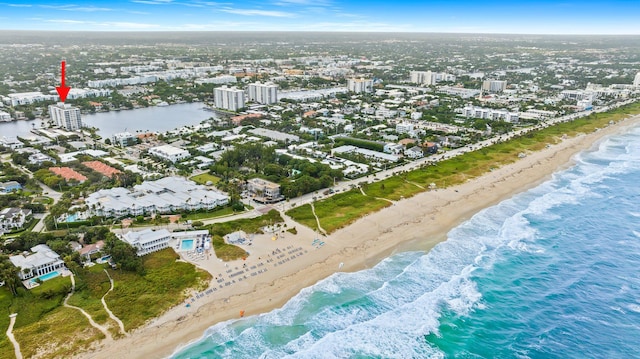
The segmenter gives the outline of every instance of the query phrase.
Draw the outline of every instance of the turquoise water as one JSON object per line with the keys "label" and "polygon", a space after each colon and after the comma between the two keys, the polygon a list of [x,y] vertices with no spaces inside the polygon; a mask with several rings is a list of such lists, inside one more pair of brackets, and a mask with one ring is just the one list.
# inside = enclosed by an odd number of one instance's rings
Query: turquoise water
{"label": "turquoise water", "polygon": [[31,281],[35,283],[36,279],[40,279],[41,281],[45,281],[51,279],[60,275],[61,274],[57,271],[53,271],[53,272],[48,273],[32,279]]}
{"label": "turquoise water", "polygon": [[66,222],[70,223],[72,222],[76,222],[78,217],[79,216],[75,213],[67,216]]}
{"label": "turquoise water", "polygon": [[182,239],[181,242],[180,249],[184,251],[193,250],[194,246],[194,240],[192,239]]}
{"label": "turquoise water", "polygon": [[428,252],[408,252],[389,257],[373,268],[353,273],[337,273],[302,291],[280,308],[264,314],[216,324],[208,329],[200,340],[174,354],[172,358],[590,358],[640,358],[640,191],[640,128],[606,140],[595,151],[579,154],[574,167],[554,175],[552,179],[535,188],[482,211],[449,233],[448,239]]}

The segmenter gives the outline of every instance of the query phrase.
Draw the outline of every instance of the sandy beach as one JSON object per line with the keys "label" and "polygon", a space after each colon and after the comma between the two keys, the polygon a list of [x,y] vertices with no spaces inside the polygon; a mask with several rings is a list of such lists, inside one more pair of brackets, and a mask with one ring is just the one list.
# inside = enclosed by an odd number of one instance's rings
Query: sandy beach
{"label": "sandy beach", "polygon": [[590,148],[605,136],[622,132],[627,128],[640,125],[640,116],[635,116],[590,134],[569,138],[540,151],[531,153],[513,163],[458,186],[424,192],[411,198],[396,202],[391,206],[360,219],[351,225],[325,237],[286,218],[287,228],[296,227],[297,235],[280,231],[276,241],[273,233],[252,237],[251,246],[246,247],[251,253],[247,260],[224,263],[213,257],[196,264],[210,272],[214,278],[209,289],[193,295],[190,299],[121,339],[99,343],[93,351],[79,354],[79,358],[159,358],[166,357],[201,337],[207,328],[219,322],[238,318],[241,310],[248,316],[263,313],[281,306],[301,290],[338,271],[354,271],[370,267],[394,252],[410,250],[428,250],[445,239],[449,231],[481,210],[528,189],[549,178],[552,173],[571,165],[572,159],[577,153]]}

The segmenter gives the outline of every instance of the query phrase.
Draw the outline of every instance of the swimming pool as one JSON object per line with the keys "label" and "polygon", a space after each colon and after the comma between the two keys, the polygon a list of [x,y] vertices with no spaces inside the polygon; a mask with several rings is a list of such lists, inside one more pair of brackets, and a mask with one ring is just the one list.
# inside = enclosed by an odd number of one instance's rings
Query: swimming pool
{"label": "swimming pool", "polygon": [[184,239],[181,241],[180,250],[184,251],[193,250],[194,246],[194,240],[192,239]]}
{"label": "swimming pool", "polygon": [[41,281],[45,281],[51,279],[60,275],[61,274],[57,271],[53,271],[53,272],[48,273],[35,278],[31,279],[31,282],[36,282],[36,279],[40,279]]}
{"label": "swimming pool", "polygon": [[67,216],[66,222],[70,223],[75,222],[78,220],[78,215],[75,213]]}

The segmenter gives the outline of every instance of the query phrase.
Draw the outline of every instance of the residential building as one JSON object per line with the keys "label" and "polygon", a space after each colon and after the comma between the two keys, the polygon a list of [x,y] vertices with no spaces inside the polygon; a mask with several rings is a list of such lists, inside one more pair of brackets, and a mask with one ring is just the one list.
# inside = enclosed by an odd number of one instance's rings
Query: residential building
{"label": "residential building", "polygon": [[116,146],[124,147],[132,145],[137,143],[137,137],[132,134],[128,132],[120,132],[122,133],[117,133],[112,136],[111,141],[113,145],[118,145]]}
{"label": "residential building", "polygon": [[507,83],[507,81],[497,80],[484,80],[482,85],[482,89],[483,91],[487,91],[493,93],[502,92],[506,89]]}
{"label": "residential building", "polygon": [[248,84],[248,97],[249,101],[251,101],[262,104],[274,104],[278,102],[277,94],[277,90],[278,86],[272,83],[268,83],[264,84],[257,82],[258,83]]}
{"label": "residential building", "polygon": [[414,159],[420,158],[424,157],[423,149],[418,146],[415,146],[404,150],[404,155],[409,158]]}
{"label": "residential building", "polygon": [[190,153],[186,150],[172,146],[168,145],[163,145],[161,146],[153,147],[148,150],[149,154],[174,163],[179,161],[191,157]]}
{"label": "residential building", "polygon": [[9,257],[12,264],[20,269],[18,276],[23,280],[29,279],[37,276],[41,276],[63,268],[64,268],[64,262],[57,253],[52,250],[45,244],[41,244],[31,248],[32,254],[25,257],[24,255],[17,255]]}
{"label": "residential building", "polygon": [[27,92],[25,93],[15,93],[9,94],[1,99],[4,103],[11,106],[26,105],[32,104],[36,102],[43,101],[55,101],[58,95],[46,95],[41,92]]}
{"label": "residential building", "polygon": [[8,181],[6,182],[0,182],[0,192],[7,193],[9,193],[13,191],[17,191],[21,189],[22,188],[20,184],[21,183],[19,183],[15,181]]}
{"label": "residential building", "polygon": [[70,180],[74,180],[82,183],[88,179],[87,177],[78,172],[71,168],[67,167],[49,167],[49,171],[64,178],[68,184]]}
{"label": "residential building", "polygon": [[169,246],[169,242],[171,238],[171,233],[165,229],[155,230],[150,228],[138,232],[132,231],[122,234],[116,234],[123,241],[129,244],[137,250],[137,255],[141,256],[170,247]]}
{"label": "residential building", "polygon": [[405,146],[401,144],[395,143],[386,143],[383,148],[383,152],[386,153],[397,155],[402,154],[405,148]]}
{"label": "residential building", "polygon": [[110,217],[118,217],[144,215],[159,213],[171,213],[177,211],[206,209],[208,210],[229,204],[229,197],[222,193],[197,184],[181,177],[167,177],[154,181],[146,181],[129,189],[121,187],[100,190],[89,195],[85,201],[88,208],[89,216],[94,215]]}
{"label": "residential building", "polygon": [[95,254],[100,252],[104,246],[104,240],[100,240],[95,243],[84,246],[77,250],[79,253],[81,257],[85,262],[89,262],[91,258],[90,259],[91,255]]}
{"label": "residential building", "polygon": [[0,111],[0,122],[8,122],[12,120],[10,114],[6,112],[2,111]]}
{"label": "residential building", "polygon": [[32,215],[32,211],[28,209],[18,208],[6,208],[0,211],[0,234],[20,229],[25,225]]}
{"label": "residential building", "polygon": [[434,85],[439,82],[447,81],[448,82],[452,82],[456,81],[456,76],[451,74],[443,73],[435,73],[431,71],[410,71],[410,82],[412,83],[424,85]]}
{"label": "residential building", "polygon": [[53,158],[40,152],[36,152],[38,153],[31,154],[28,159],[30,163],[37,165],[40,165],[46,162],[56,163],[56,160]]}
{"label": "residential building", "polygon": [[49,113],[52,120],[60,127],[70,131],[82,129],[83,125],[81,119],[80,109],[64,103],[60,101],[58,104],[49,106]]}
{"label": "residential building", "polygon": [[98,161],[86,161],[81,164],[95,171],[100,173],[105,176],[111,178],[115,177],[117,175],[122,173],[121,171],[106,164],[102,162]]}
{"label": "residential building", "polygon": [[359,79],[348,79],[347,83],[347,87],[349,91],[357,93],[373,93],[373,79],[365,79],[361,78]]}
{"label": "residential building", "polygon": [[404,122],[396,124],[396,132],[398,132],[400,134],[409,133],[413,133],[414,129],[414,125],[411,123]]}
{"label": "residential building", "polygon": [[11,149],[14,150],[21,148],[25,147],[24,146],[23,142],[22,142],[15,137],[9,137],[3,136],[0,140],[0,145]]}
{"label": "residential building", "polygon": [[255,200],[267,203],[280,201],[284,198],[280,193],[280,185],[276,183],[266,180],[259,178],[254,178],[247,181],[247,189],[251,195],[253,195]]}
{"label": "residential building", "polygon": [[640,87],[640,72],[638,72],[635,76],[633,83],[634,86],[639,87]]}
{"label": "residential building", "polygon": [[240,109],[245,107],[244,95],[244,91],[241,90],[234,87],[230,88],[226,86],[222,86],[222,87],[214,89],[214,99],[215,107],[232,111],[237,111]]}
{"label": "residential building", "polygon": [[519,114],[515,112],[511,112],[504,109],[495,109],[479,107],[469,105],[461,109],[462,115],[466,118],[477,118],[493,120],[500,120],[508,122],[514,123],[519,121]]}

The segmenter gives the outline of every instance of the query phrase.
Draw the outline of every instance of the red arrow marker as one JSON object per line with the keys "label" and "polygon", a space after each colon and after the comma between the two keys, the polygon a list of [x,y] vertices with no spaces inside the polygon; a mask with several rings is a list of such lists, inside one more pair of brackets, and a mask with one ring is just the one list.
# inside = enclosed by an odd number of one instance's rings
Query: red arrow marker
{"label": "red arrow marker", "polygon": [[64,102],[65,101],[70,90],[70,87],[66,87],[65,84],[65,61],[61,61],[61,86],[57,87],[56,88],[57,91],[62,102]]}

